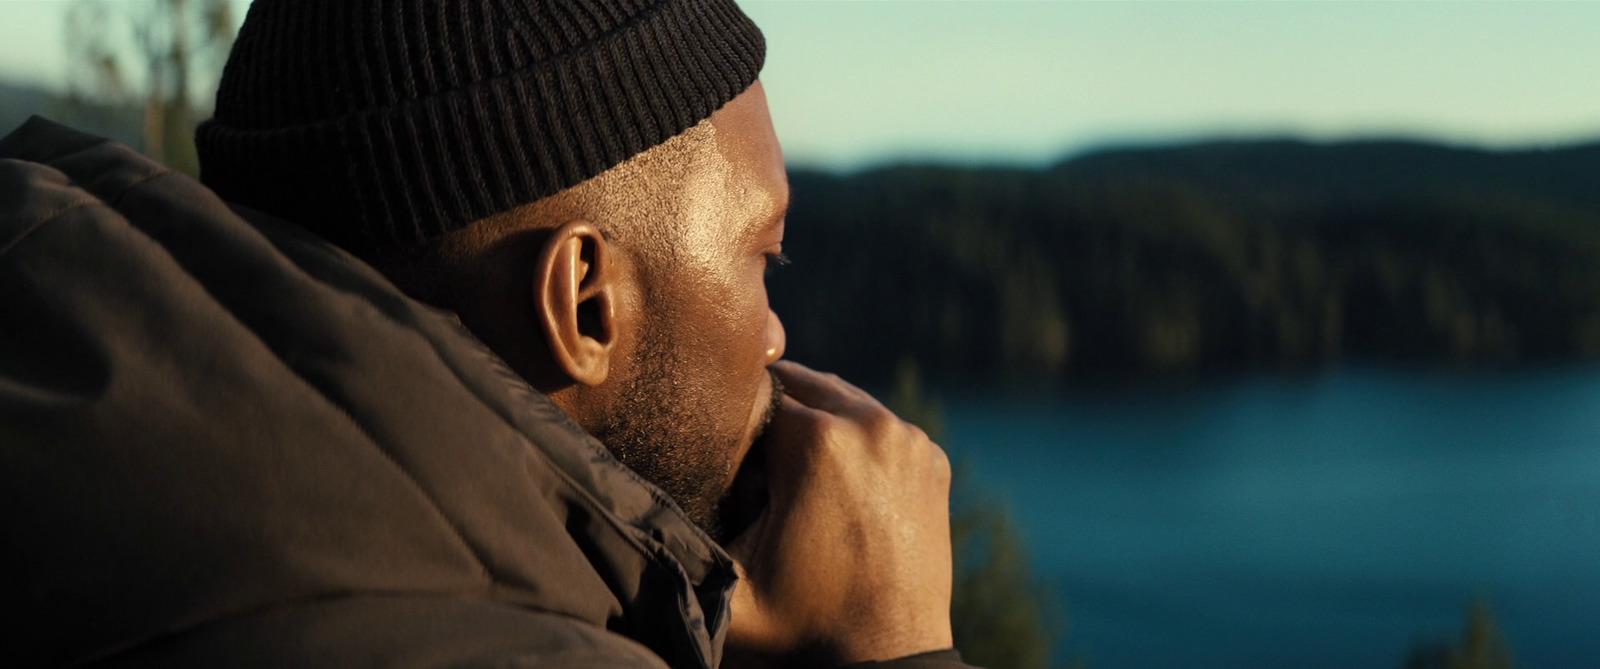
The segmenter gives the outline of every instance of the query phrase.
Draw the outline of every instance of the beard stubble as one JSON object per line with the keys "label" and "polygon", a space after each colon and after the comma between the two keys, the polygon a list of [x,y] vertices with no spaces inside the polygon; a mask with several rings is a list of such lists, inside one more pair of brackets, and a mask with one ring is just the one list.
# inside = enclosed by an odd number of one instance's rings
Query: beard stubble
{"label": "beard stubble", "polygon": [[[730,483],[746,425],[721,425],[718,417],[725,414],[727,400],[721,383],[703,377],[704,366],[690,359],[664,327],[648,327],[632,362],[636,372],[613,407],[593,431],[595,437],[610,450],[619,461],[668,494],[691,521],[719,543],[724,543],[747,522],[729,520],[751,517],[750,510],[727,508],[733,504],[750,504],[749,500],[730,500]],[[775,374],[767,370],[772,382],[772,394],[754,436],[759,440],[774,416],[782,396],[782,386]]]}

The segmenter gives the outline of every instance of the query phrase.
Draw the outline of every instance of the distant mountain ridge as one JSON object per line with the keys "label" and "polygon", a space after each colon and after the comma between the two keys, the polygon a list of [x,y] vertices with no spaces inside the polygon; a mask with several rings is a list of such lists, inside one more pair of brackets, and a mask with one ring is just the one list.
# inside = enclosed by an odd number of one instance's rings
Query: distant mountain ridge
{"label": "distant mountain ridge", "polygon": [[1498,150],[1457,147],[1406,140],[1372,140],[1325,143],[1288,139],[1275,140],[1204,142],[1163,148],[1096,151],[1055,165],[1050,171],[1086,173],[1098,170],[1122,174],[1143,171],[1181,178],[1222,190],[1248,185],[1277,190],[1316,190],[1331,198],[1346,199],[1415,194],[1421,191],[1457,190],[1466,187],[1491,187],[1592,205],[1600,200],[1600,141],[1553,148]]}
{"label": "distant mountain ridge", "polygon": [[1254,368],[1306,368],[1348,358],[1424,361],[1460,366],[1506,365],[1521,361],[1582,359],[1600,355],[1600,142],[1558,149],[1491,151],[1400,141],[1330,143],[1273,140],[1220,142],[1091,153],[1042,170],[913,166],[890,167],[846,176],[793,169],[787,249],[796,263],[771,281],[772,301],[787,324],[792,355],[873,382],[886,381],[900,358],[913,358],[935,379],[951,382],[1007,380],[1064,381],[1111,377],[1158,377]]}

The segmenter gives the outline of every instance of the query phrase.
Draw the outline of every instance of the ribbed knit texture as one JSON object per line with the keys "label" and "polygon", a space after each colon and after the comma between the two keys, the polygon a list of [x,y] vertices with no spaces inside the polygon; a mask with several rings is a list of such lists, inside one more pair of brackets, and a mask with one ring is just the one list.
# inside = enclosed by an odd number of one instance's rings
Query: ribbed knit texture
{"label": "ribbed knit texture", "polygon": [[753,84],[764,60],[765,40],[732,0],[254,0],[238,37],[219,88],[215,116],[196,131],[203,181],[225,199],[288,219],[357,251],[416,244],[571,187],[695,125]]}

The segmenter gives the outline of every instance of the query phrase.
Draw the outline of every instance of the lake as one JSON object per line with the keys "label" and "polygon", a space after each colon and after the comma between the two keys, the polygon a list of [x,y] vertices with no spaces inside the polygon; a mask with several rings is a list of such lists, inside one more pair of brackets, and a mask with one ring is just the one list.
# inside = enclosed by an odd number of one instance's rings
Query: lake
{"label": "lake", "polygon": [[1068,624],[1061,657],[1085,659],[1091,669],[1400,667],[1417,641],[1459,640],[1468,610],[1478,598],[1487,602],[1519,666],[1534,669],[1591,669],[1600,665],[1600,370],[1587,368],[1482,374],[1347,369],[1309,378],[1249,377],[1173,390],[1081,392],[1043,398],[945,397],[946,447],[982,487],[1009,504],[1029,546],[1034,568],[1061,597]]}

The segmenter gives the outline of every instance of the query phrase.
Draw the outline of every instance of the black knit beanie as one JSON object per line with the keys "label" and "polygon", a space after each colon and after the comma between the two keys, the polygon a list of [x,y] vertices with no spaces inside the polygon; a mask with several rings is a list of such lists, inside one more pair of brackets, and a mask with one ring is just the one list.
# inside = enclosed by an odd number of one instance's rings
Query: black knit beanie
{"label": "black knit beanie", "polygon": [[285,218],[358,252],[413,245],[574,186],[699,123],[754,82],[764,59],[765,40],[732,0],[254,0],[221,78],[214,118],[201,125],[196,136],[203,181],[224,199]]}

